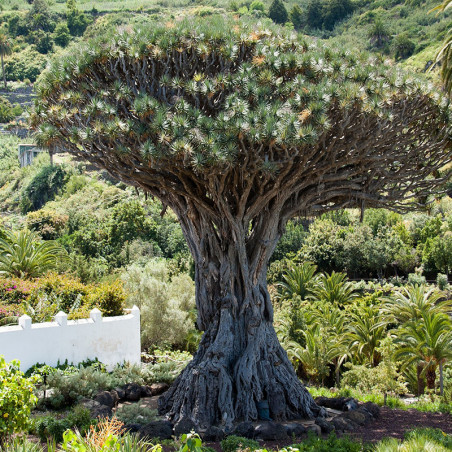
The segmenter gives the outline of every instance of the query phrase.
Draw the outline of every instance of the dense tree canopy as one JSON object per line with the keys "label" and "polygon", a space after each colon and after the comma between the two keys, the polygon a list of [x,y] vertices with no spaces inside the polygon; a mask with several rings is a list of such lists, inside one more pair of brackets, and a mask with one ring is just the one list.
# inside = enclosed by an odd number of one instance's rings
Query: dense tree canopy
{"label": "dense tree canopy", "polygon": [[158,197],[176,213],[195,262],[198,327],[205,332],[197,354],[159,404],[160,409],[176,421],[191,419],[201,426],[257,418],[257,401],[269,400],[271,416],[276,419],[317,415],[321,412],[296,377],[285,352],[281,349],[272,326],[273,311],[266,285],[266,266],[288,219],[296,215],[311,214],[351,206],[407,209],[414,206],[413,195],[424,196],[444,180],[439,171],[451,160],[448,103],[429,86],[366,54],[356,55],[344,49],[330,49],[277,28],[210,16],[208,21],[153,24],[142,30],[126,29],[94,41],[54,63],[41,80],[32,120],[40,144],[49,147],[59,146],[110,171],[113,175]]}

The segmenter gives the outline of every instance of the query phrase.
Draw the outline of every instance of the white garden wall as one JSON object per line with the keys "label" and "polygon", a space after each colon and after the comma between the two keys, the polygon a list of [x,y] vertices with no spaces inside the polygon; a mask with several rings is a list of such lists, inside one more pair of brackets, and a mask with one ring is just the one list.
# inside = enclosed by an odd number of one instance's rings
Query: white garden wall
{"label": "white garden wall", "polygon": [[116,364],[125,362],[140,363],[141,344],[140,339],[140,311],[135,305],[128,315],[103,318],[100,311],[96,308],[90,312],[90,319],[68,321],[65,313],[61,312],[56,315],[54,322],[32,324],[31,318],[25,315],[19,318],[19,325],[0,327],[0,355],[4,355],[6,360],[19,359],[21,363],[21,370],[25,371],[37,363],[44,363],[55,366],[59,360],[61,364],[67,359],[69,363],[77,364],[85,360],[96,358],[107,366],[110,371]]}

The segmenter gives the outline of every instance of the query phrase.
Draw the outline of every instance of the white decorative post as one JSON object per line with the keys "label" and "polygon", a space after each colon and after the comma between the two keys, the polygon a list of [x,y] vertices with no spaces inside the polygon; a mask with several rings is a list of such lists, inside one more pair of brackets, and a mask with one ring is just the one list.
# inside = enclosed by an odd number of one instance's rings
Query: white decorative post
{"label": "white decorative post", "polygon": [[68,317],[67,314],[61,311],[57,313],[54,318],[55,318],[56,324],[57,322],[59,326],[66,326]]}
{"label": "white decorative post", "polygon": [[100,310],[96,308],[94,308],[94,309],[90,311],[90,317],[94,322],[95,323],[102,322],[102,314]]}
{"label": "white decorative post", "polygon": [[19,319],[19,326],[23,328],[24,329],[31,329],[32,320],[30,316],[23,314]]}
{"label": "white decorative post", "polygon": [[136,317],[140,318],[140,312],[139,308],[135,305],[134,305],[131,310],[130,313]]}

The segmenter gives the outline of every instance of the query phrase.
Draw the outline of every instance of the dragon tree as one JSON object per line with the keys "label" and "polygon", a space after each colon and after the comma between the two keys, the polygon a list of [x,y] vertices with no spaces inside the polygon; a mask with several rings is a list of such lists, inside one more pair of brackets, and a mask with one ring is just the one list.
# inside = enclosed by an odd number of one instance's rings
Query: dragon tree
{"label": "dragon tree", "polygon": [[349,207],[382,207],[401,210],[416,208],[416,200],[427,195],[446,180],[442,168],[451,161],[450,106],[427,82],[418,81],[374,56],[330,48],[278,28],[224,17],[210,17],[206,20],[193,20],[123,29],[96,39],[53,63],[41,78],[36,104],[31,119],[39,144],[52,149],[58,146],[109,171],[113,176],[156,197],[176,213],[195,263],[197,325],[204,333],[195,357],[159,401],[159,410],[175,422],[191,419],[199,428],[258,418],[257,402],[267,400],[274,420],[318,416],[321,411],[298,379],[272,327],[273,310],[266,282],[267,265],[289,218]]}

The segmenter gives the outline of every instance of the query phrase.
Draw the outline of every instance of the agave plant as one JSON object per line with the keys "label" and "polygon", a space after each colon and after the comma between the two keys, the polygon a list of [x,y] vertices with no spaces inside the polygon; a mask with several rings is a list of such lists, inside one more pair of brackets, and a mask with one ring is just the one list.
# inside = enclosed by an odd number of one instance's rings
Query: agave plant
{"label": "agave plant", "polygon": [[48,271],[56,268],[59,263],[67,259],[67,252],[57,242],[51,241],[41,241],[35,232],[23,230],[16,233],[9,231],[5,231],[6,238],[0,238],[0,275],[12,276],[22,278],[31,278],[36,277]]}

